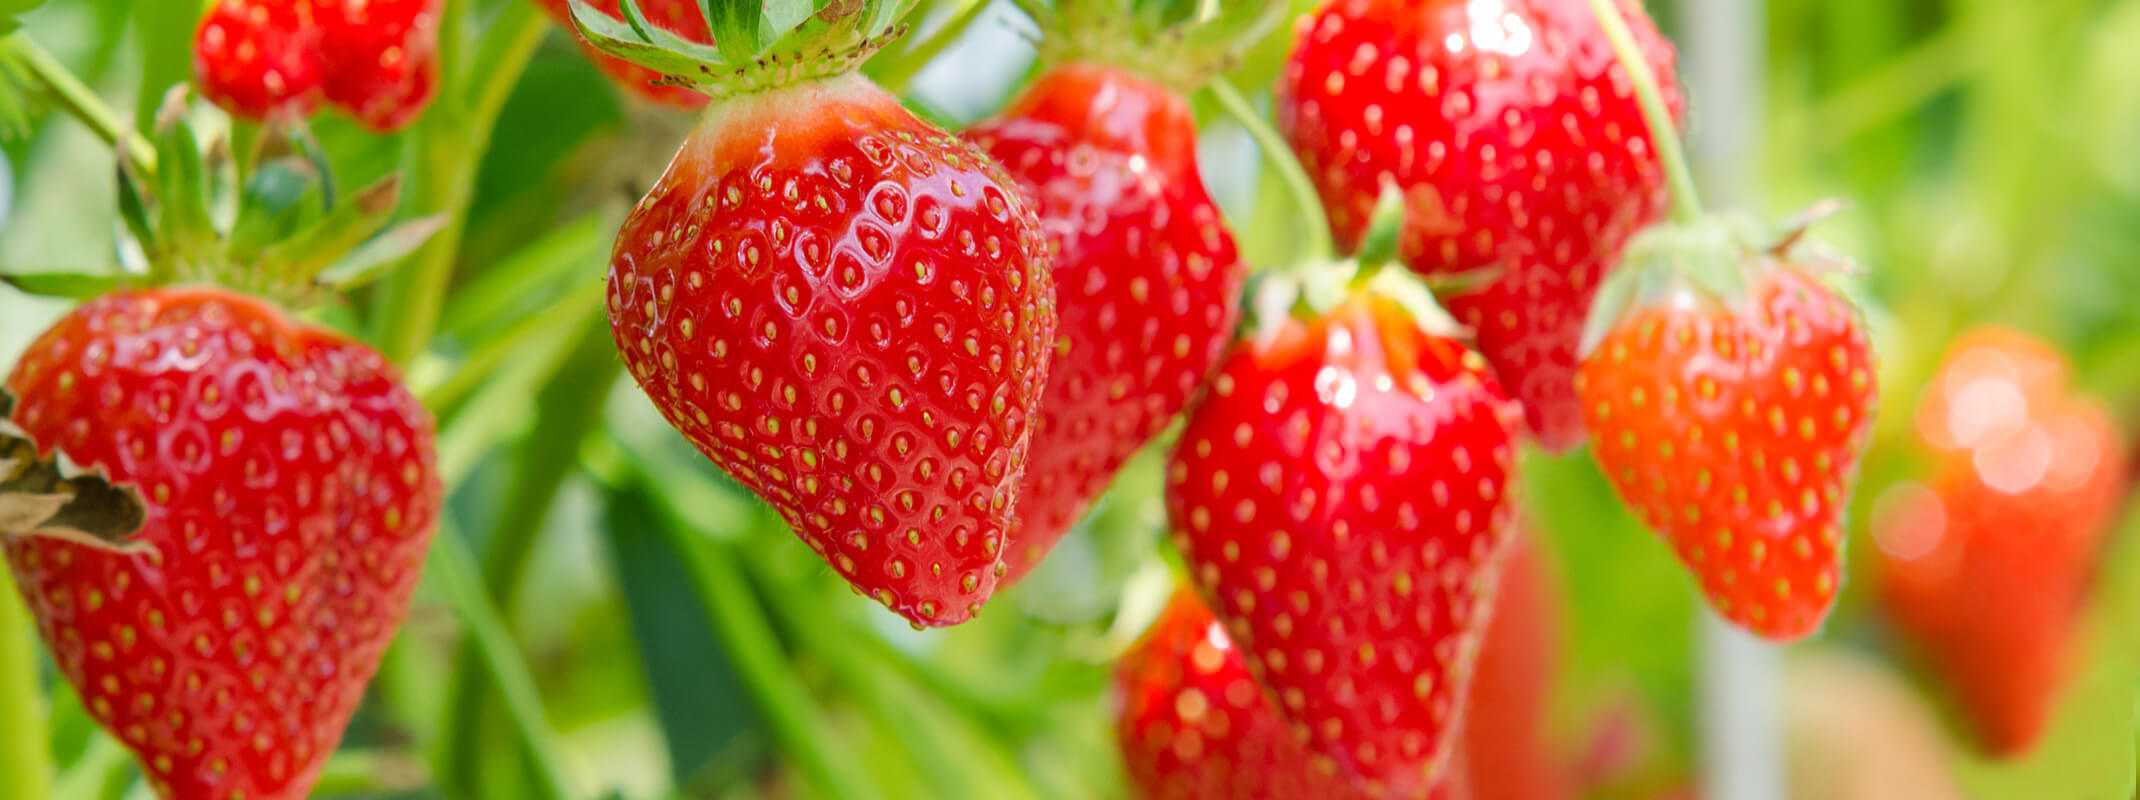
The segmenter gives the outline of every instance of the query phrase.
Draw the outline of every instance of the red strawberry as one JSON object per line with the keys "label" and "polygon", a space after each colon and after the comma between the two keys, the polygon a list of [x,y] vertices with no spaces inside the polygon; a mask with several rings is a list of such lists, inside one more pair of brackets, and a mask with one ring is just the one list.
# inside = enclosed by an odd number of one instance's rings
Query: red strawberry
{"label": "red strawberry", "polygon": [[2039,739],[2076,655],[2078,627],[2098,552],[2122,492],[2123,476],[2115,432],[2101,403],[2067,396],[2069,369],[2059,352],[2023,333],[1988,328],[1963,337],[1919,408],[1918,429],[1942,464],[1932,488],[1907,483],[1883,496],[1875,522],[1881,598],[1890,617],[1954,690],[1986,750],[2009,757],[2026,751]]}
{"label": "red strawberry", "polygon": [[177,800],[303,798],[337,743],[406,608],[436,519],[441,490],[434,469],[432,421],[377,353],[331,332],[307,326],[262,302],[210,288],[125,292],[95,299],[63,319],[33,344],[6,383],[23,401],[13,420],[46,452],[56,451],[137,490],[147,505],[146,522],[124,553],[41,536],[7,539],[6,553],[60,672],[75,686],[92,716],[137,754],[158,794]]}
{"label": "red strawberry", "polygon": [[1054,336],[1054,291],[1038,220],[1002,170],[978,150],[918,119],[866,78],[850,73],[734,97],[709,110],[660,181],[627,218],[616,242],[608,281],[613,332],[631,373],[668,420],[719,466],[781,512],[797,534],[853,584],[918,625],[951,625],[969,618],[995,588]]}
{"label": "red strawberry", "polygon": [[1551,746],[1546,728],[1551,696],[1559,666],[1561,633],[1558,607],[1561,602],[1548,558],[1532,535],[1517,536],[1509,552],[1479,656],[1462,725],[1462,734],[1456,757],[1465,767],[1470,796],[1479,800],[1561,800],[1574,797],[1573,776]]}
{"label": "red strawberry", "polygon": [[318,45],[318,23],[312,2],[271,2],[267,0],[219,0],[206,12],[196,33],[193,68],[200,89],[207,98],[235,115],[260,120],[278,113],[308,115],[317,106],[326,71]]}
{"label": "red strawberry", "polygon": [[1295,731],[1320,760],[1372,796],[1423,797],[1442,777],[1491,598],[1501,548],[1511,535],[1514,413],[1478,357],[1453,340],[1425,333],[1392,303],[1363,293],[1307,325],[1289,321],[1265,339],[1244,344],[1229,357],[1203,403],[1192,413],[1169,469],[1167,503],[1175,537],[1192,573]]}
{"label": "red strawberry", "polygon": [[1242,656],[1203,602],[1185,588],[1177,594],[1162,617],[1116,665],[1114,683],[1118,708],[1118,739],[1136,795],[1144,800],[1340,800],[1357,796],[1345,781],[1317,769],[1252,677]]}
{"label": "red strawberry", "polygon": [[[1277,117],[1328,207],[1333,232],[1347,250],[1358,245],[1384,178],[1393,178],[1407,194],[1409,211],[1400,251],[1411,268],[1430,276],[1499,269],[1491,284],[1447,299],[1450,311],[1476,331],[1478,346],[1525,412],[1541,444],[1556,451],[1574,447],[1584,435],[1573,385],[1579,337],[1593,295],[1633,231],[1661,217],[1668,203],[1661,170],[1632,90],[1586,0],[1337,0],[1298,24],[1298,43],[1278,83]],[[1620,3],[1675,110],[1679,99],[1671,79],[1674,55],[1636,1]]]}
{"label": "red strawberry", "polygon": [[375,131],[392,131],[412,121],[429,101],[437,84],[436,41],[440,0],[217,0],[202,20],[195,39],[194,71],[204,95],[234,114],[258,120],[282,114],[309,115],[323,96]]}
{"label": "red strawberry", "polygon": [[436,88],[438,65],[436,46],[439,0],[322,0],[319,12],[322,18],[321,53],[332,68],[324,85],[325,97],[374,130],[396,130],[413,120],[428,103]]}
{"label": "red strawberry", "polygon": [[[707,96],[688,87],[656,83],[663,77],[660,73],[607,54],[575,36],[590,59],[618,84],[649,100],[683,109],[697,108],[706,105]],[[700,44],[714,44],[698,0],[640,0],[637,4],[650,25]],[[552,19],[569,32],[574,29],[570,19],[569,0],[537,0]],[[623,19],[618,0],[587,0],[591,6],[619,20]]]}
{"label": "red strawberry", "polygon": [[1237,256],[1233,238],[1204,189],[1195,159],[1196,122],[1185,99],[1165,86],[1114,67],[1075,63],[1052,70],[999,118],[966,134],[1005,166],[1030,194],[1053,246],[1060,321],[1048,384],[1008,554],[1009,582],[1027,573],[1108,486],[1121,466],[1180,412],[1217,362],[1237,320],[1245,267]]}
{"label": "red strawberry", "polygon": [[1747,297],[1732,300],[1686,285],[1621,315],[1584,362],[1579,384],[1588,425],[1599,437],[1592,454],[1628,506],[1671,543],[1720,615],[1758,634],[1778,641],[1802,637],[1818,627],[1835,601],[1840,578],[1843,508],[1869,431],[1875,391],[1871,354],[1855,310],[1783,255],[1758,254],[1744,267],[1752,276]]}

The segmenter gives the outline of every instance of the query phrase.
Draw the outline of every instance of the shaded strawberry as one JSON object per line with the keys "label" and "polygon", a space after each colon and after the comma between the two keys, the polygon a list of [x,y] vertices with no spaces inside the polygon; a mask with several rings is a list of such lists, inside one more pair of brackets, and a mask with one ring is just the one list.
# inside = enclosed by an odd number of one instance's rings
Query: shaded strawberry
{"label": "shaded strawberry", "polygon": [[[661,83],[661,73],[608,54],[575,34],[575,39],[594,64],[617,84],[646,99],[677,108],[688,109],[703,107],[707,102],[707,95],[688,87]],[[697,43],[713,44],[712,37],[698,0],[638,0],[637,4],[650,25]],[[568,31],[572,31],[568,0],[536,0],[548,16]],[[622,19],[619,0],[589,0],[590,6],[614,18]]]}
{"label": "shaded strawberry", "polygon": [[1195,159],[1196,123],[1185,98],[1160,83],[1111,66],[1075,62],[1051,70],[999,117],[968,132],[967,136],[1006,166],[1031,197],[1053,248],[1060,320],[1050,378],[1033,435],[1032,453],[1008,552],[1006,583],[1028,572],[1107,487],[1120,467],[1183,409],[1221,356],[1239,316],[1239,296],[1246,271],[1220,213],[1205,192]]}
{"label": "shaded strawberry", "polygon": [[406,608],[435,524],[441,489],[434,468],[432,421],[377,353],[332,332],[297,322],[272,305],[217,289],[183,288],[107,294],[68,314],[33,343],[6,382],[22,400],[12,419],[38,447],[99,470],[146,501],[146,523],[120,550],[40,535],[5,539],[6,555],[60,672],[75,686],[91,716],[140,757],[144,774],[161,796],[176,798],[303,798],[337,743]]}
{"label": "shaded strawberry", "polygon": [[1243,658],[1204,603],[1185,587],[1177,593],[1162,617],[1116,665],[1114,675],[1118,741],[1137,797],[1147,800],[1342,800],[1357,796],[1345,781],[1317,769],[1252,677]]}
{"label": "shaded strawberry", "polygon": [[1423,332],[1402,310],[1374,295],[1361,293],[1307,324],[1289,321],[1235,349],[1189,421],[1169,469],[1167,501],[1173,533],[1192,574],[1299,738],[1325,764],[1371,796],[1422,797],[1442,780],[1487,614],[1502,546],[1512,533],[1513,411],[1478,358],[1455,341]]}
{"label": "shaded strawberry", "polygon": [[[1453,277],[1484,270],[1497,271],[1484,287],[1453,290],[1445,300],[1451,312],[1476,331],[1477,344],[1513,397],[1522,401],[1532,430],[1547,449],[1566,450],[1583,440],[1581,411],[1572,385],[1578,362],[1577,345],[1592,296],[1634,231],[1664,215],[1668,199],[1657,157],[1628,80],[1586,1],[1335,0],[1297,24],[1297,43],[1277,86],[1277,118],[1328,207],[1332,231],[1345,250],[1358,245],[1384,178],[1395,180],[1410,206],[1400,252],[1423,275]],[[1668,104],[1680,102],[1671,78],[1674,55],[1637,3],[1621,3],[1644,53],[1661,77]]]}
{"label": "shaded strawberry", "polygon": [[1573,773],[1552,746],[1547,726],[1551,700],[1562,657],[1561,599],[1549,557],[1535,536],[1527,532],[1516,537],[1506,556],[1491,618],[1482,641],[1455,759],[1462,764],[1468,796],[1477,800],[1559,800],[1576,797]]}
{"label": "shaded strawberry", "polygon": [[2117,434],[2102,403],[2070,394],[2070,368],[2057,350],[2020,332],[1989,327],[1963,336],[1919,405],[1916,428],[1938,464],[1929,485],[1905,484],[1884,494],[1873,523],[1882,606],[1914,648],[1932,665],[1958,700],[1984,750],[2009,758],[2027,751],[2040,739],[2077,656],[2080,618],[2093,580],[2094,563],[2123,492],[2124,466],[2119,460]]}

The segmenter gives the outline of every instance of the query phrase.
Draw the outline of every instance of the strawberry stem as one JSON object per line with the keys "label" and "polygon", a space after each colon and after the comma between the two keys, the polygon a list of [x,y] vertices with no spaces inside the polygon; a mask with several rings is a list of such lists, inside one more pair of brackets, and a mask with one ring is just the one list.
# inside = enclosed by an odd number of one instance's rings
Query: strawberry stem
{"label": "strawberry stem", "polygon": [[10,709],[0,721],[0,795],[23,800],[48,800],[52,790],[51,759],[47,746],[45,698],[39,684],[35,645],[36,633],[17,592],[10,569],[0,568],[0,708]]}
{"label": "strawberry stem", "polygon": [[156,165],[154,146],[129,126],[90,88],[26,35],[18,33],[7,38],[0,52],[0,60],[9,57],[49,90],[60,107],[89,127],[109,145],[122,148],[144,178],[154,175]]}
{"label": "strawberry stem", "polygon": [[1305,228],[1306,243],[1300,260],[1309,263],[1326,263],[1336,257],[1336,248],[1327,223],[1328,217],[1319,195],[1289,146],[1271,124],[1260,115],[1243,95],[1223,77],[1215,77],[1206,87],[1225,112],[1243,128],[1257,145],[1266,161],[1279,178],[1292,198]]}
{"label": "strawberry stem", "polygon": [[1629,76],[1644,118],[1651,133],[1651,140],[1665,171],[1672,197],[1671,216],[1676,223],[1689,224],[1699,221],[1703,213],[1699,196],[1678,130],[1666,105],[1654,71],[1637,44],[1621,10],[1613,0],[1589,0],[1594,14],[1612,46],[1618,60]]}

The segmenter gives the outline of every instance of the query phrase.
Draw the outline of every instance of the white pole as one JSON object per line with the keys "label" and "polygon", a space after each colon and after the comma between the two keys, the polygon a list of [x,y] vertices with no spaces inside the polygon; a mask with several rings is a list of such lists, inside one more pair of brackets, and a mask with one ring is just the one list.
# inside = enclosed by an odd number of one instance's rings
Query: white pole
{"label": "white pole", "polygon": [[[1761,211],[1756,184],[1761,151],[1766,60],[1764,0],[1678,0],[1682,70],[1691,102],[1691,157],[1703,191],[1714,207]],[[1698,697],[1702,796],[1711,800],[1785,800],[1788,794],[1779,700],[1781,667],[1778,649],[1718,618],[1704,606],[1699,621],[1700,693]]]}

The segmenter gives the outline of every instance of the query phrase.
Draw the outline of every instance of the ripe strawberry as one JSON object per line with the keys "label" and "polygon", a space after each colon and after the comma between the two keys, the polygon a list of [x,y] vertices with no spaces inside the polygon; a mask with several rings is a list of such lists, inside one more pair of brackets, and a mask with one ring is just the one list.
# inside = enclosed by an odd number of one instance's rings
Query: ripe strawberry
{"label": "ripe strawberry", "polygon": [[[706,104],[708,96],[684,86],[657,84],[662,74],[607,54],[575,35],[586,55],[616,83],[649,100],[683,109],[699,108]],[[650,25],[697,43],[713,44],[712,37],[698,0],[641,0],[637,3]],[[570,21],[569,0],[537,0],[548,15],[569,32],[574,29]],[[623,19],[618,0],[588,0],[593,7],[617,19]]]}
{"label": "ripe strawberry", "polygon": [[1884,495],[1874,522],[1880,597],[1888,615],[1955,693],[1986,751],[2002,757],[2026,752],[2040,737],[2073,661],[2093,565],[2122,493],[2124,465],[2120,463],[2115,431],[2101,403],[2068,395],[2069,368],[2057,350],[2018,332],[1987,328],[1964,337],[1930,387],[1917,415],[1918,431],[1941,463],[1930,487],[1908,483]]}
{"label": "ripe strawberry", "polygon": [[343,108],[359,122],[377,131],[397,130],[415,119],[427,104],[437,87],[436,31],[439,13],[437,0],[323,0],[318,4],[323,27],[320,32],[323,61],[331,67],[323,88],[327,100]]}
{"label": "ripe strawberry", "polygon": [[317,44],[318,26],[313,3],[258,0],[220,0],[210,7],[197,30],[194,52],[194,74],[203,94],[232,114],[261,120],[280,112],[308,116],[318,104],[326,70]]}
{"label": "ripe strawberry", "polygon": [[1451,339],[1430,335],[1388,301],[1363,293],[1307,325],[1288,321],[1267,338],[1242,345],[1228,358],[1205,401],[1191,414],[1168,475],[1167,505],[1176,541],[1199,585],[1294,729],[1318,760],[1372,796],[1422,797],[1441,779],[1491,599],[1500,550],[1511,534],[1514,413],[1479,358]]}
{"label": "ripe strawberry", "polygon": [[1185,98],[1158,83],[1112,66],[1074,63],[1051,70],[999,118],[969,131],[967,136],[1001,162],[1030,194],[1053,248],[1060,320],[1050,376],[1010,544],[1007,583],[1027,573],[1108,486],[1121,466],[1180,412],[1219,360],[1238,318],[1245,266],[1237,257],[1234,240],[1205,190],[1195,160],[1196,123]]}
{"label": "ripe strawberry", "polygon": [[75,686],[92,716],[137,754],[160,796],[178,798],[303,798],[332,750],[404,613],[434,526],[441,491],[434,469],[432,421],[378,354],[337,334],[300,323],[265,303],[215,289],[187,288],[116,293],[91,301],[57,323],[32,345],[6,383],[23,402],[13,419],[44,452],[58,452],[136,489],[147,504],[146,523],[122,551],[37,535],[6,539],[6,553],[59,671]]}
{"label": "ripe strawberry", "polygon": [[1044,239],[1030,207],[995,163],[971,146],[918,119],[865,77],[847,73],[731,97],[708,111],[661,180],[628,216],[616,242],[609,277],[609,309],[616,339],[631,373],[668,420],[714,462],[777,509],[800,536],[856,587],[919,625],[951,625],[971,617],[996,586],[1057,319]]}
{"label": "ripe strawberry", "polygon": [[1177,593],[1162,617],[1116,665],[1114,683],[1118,712],[1118,739],[1136,795],[1144,800],[1342,800],[1357,796],[1345,781],[1311,766],[1309,753],[1297,742],[1252,677],[1244,660],[1204,603],[1185,587]]}
{"label": "ripe strawberry", "polygon": [[257,120],[279,115],[308,116],[324,97],[373,130],[392,131],[415,119],[434,94],[438,78],[436,44],[440,0],[217,0],[203,18],[195,38],[194,72],[203,93],[231,113]]}
{"label": "ripe strawberry", "polygon": [[1746,297],[1735,299],[1683,284],[1620,315],[1601,307],[1601,318],[1613,326],[1585,359],[1578,382],[1588,425],[1598,436],[1593,455],[1628,506],[1670,542],[1721,616],[1775,641],[1803,637],[1819,625],[1836,599],[1840,577],[1843,509],[1869,431],[1875,387],[1869,346],[1854,310],[1780,250],[1721,267],[1750,274]]}
{"label": "ripe strawberry", "polygon": [[1552,748],[1545,727],[1560,657],[1559,595],[1548,559],[1533,535],[1518,535],[1508,551],[1490,621],[1483,637],[1455,758],[1463,764],[1470,796],[1482,800],[1561,800],[1576,796],[1572,773]]}
{"label": "ripe strawberry", "polygon": [[[1298,42],[1277,85],[1277,118],[1327,205],[1333,233],[1347,250],[1358,245],[1385,177],[1406,191],[1409,212],[1400,250],[1410,267],[1428,276],[1499,270],[1490,284],[1445,298],[1451,312],[1476,331],[1477,344],[1513,397],[1523,402],[1531,429],[1548,449],[1563,450],[1579,444],[1585,434],[1573,385],[1579,337],[1593,295],[1633,231],[1661,217],[1668,203],[1661,170],[1628,79],[1585,0],[1512,0],[1482,3],[1445,0],[1336,0],[1298,24]],[[1673,108],[1680,103],[1671,77],[1674,55],[1636,1],[1620,3]]]}

